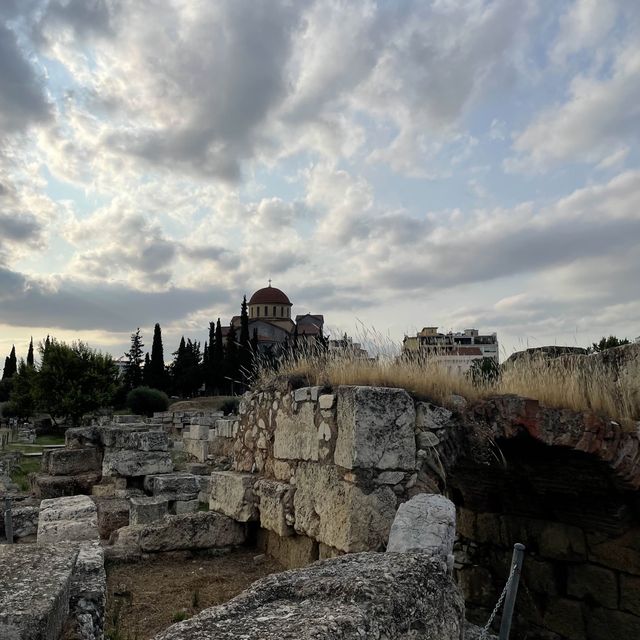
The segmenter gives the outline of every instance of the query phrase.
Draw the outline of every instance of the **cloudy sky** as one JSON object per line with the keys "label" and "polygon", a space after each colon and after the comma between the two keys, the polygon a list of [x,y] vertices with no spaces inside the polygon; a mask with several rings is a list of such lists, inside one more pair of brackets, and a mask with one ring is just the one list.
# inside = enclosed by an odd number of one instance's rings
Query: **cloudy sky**
{"label": "cloudy sky", "polygon": [[37,341],[49,333],[66,340],[81,338],[118,356],[127,346],[129,334],[140,325],[150,347],[152,324],[162,323],[166,352],[176,348],[180,334],[203,339],[209,321],[237,314],[242,296],[272,281],[291,296],[295,313],[322,312],[333,329],[373,328],[395,341],[425,325],[497,331],[505,350],[545,344],[585,345],[603,335],[640,336],[640,2],[633,0],[0,0],[0,353],[4,356],[14,342],[23,356],[31,334]]}

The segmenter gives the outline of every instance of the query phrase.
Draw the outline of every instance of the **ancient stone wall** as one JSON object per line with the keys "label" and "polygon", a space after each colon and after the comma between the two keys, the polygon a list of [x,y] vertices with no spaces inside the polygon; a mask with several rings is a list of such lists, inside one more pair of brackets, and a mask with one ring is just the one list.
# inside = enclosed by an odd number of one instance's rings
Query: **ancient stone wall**
{"label": "ancient stone wall", "polygon": [[517,603],[516,629],[526,630],[527,638],[603,640],[613,627],[621,638],[640,634],[640,538],[639,501],[640,461],[637,430],[590,415],[544,408],[534,401],[509,396],[467,406],[463,399],[454,399],[453,410],[414,400],[402,390],[344,386],[333,390],[314,387],[247,394],[241,402],[239,420],[233,431],[233,471],[211,475],[211,508],[240,521],[260,523],[263,547],[292,566],[346,552],[383,549],[398,506],[416,493],[443,492],[452,497],[458,508],[459,537],[456,547],[456,575],[467,600],[472,621],[484,624],[507,578],[513,543],[522,542],[527,546],[522,588]]}

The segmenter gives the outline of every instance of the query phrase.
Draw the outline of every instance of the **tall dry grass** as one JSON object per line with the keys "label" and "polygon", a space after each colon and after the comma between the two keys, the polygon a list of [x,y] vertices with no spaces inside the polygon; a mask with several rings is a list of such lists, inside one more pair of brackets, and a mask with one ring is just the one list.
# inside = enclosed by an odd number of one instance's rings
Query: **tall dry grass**
{"label": "tall dry grass", "polygon": [[461,395],[470,401],[502,394],[514,394],[535,399],[547,406],[582,411],[591,411],[606,417],[625,422],[640,419],[640,388],[637,378],[618,376],[613,368],[604,364],[595,356],[565,356],[553,359],[538,356],[524,357],[501,367],[501,375],[497,381],[476,383],[467,375],[456,373],[432,358],[405,359],[381,348],[377,357],[370,360],[359,358],[350,353],[326,354],[311,351],[295,357],[290,354],[285,355],[276,371],[270,366],[259,367],[256,382],[257,386],[267,386],[284,377],[300,377],[303,383],[313,386],[362,385],[402,388],[418,397],[446,406],[452,404],[452,395]]}

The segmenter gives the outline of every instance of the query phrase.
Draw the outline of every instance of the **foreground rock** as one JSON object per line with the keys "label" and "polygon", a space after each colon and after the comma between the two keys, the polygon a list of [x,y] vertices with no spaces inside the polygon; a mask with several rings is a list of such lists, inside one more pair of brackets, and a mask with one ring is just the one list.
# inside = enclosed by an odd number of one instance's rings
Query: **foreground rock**
{"label": "foreground rock", "polygon": [[240,638],[244,640],[355,640],[392,638],[396,640],[461,640],[463,632],[464,604],[455,583],[442,570],[441,564],[425,554],[363,553],[344,556],[312,565],[305,569],[275,574],[257,582],[248,590],[226,604],[208,609],[188,621],[176,624],[156,636],[155,640],[228,640]]}
{"label": "foreground rock", "polygon": [[5,640],[58,640],[61,631],[69,610],[69,602],[73,573],[79,549],[63,545],[59,547],[49,546],[36,547],[32,545],[0,545],[0,639]]}
{"label": "foreground rock", "polygon": [[450,572],[453,566],[453,549],[455,537],[456,509],[454,504],[444,496],[437,494],[419,494],[399,507],[391,529],[387,552],[411,552],[422,551],[444,562]]}

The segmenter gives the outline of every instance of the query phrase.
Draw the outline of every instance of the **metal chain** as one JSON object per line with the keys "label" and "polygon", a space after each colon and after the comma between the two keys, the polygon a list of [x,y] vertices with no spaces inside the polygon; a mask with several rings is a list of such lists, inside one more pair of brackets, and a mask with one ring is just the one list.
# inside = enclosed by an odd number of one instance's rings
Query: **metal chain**
{"label": "metal chain", "polygon": [[485,640],[487,637],[493,622],[498,612],[502,606],[508,590],[514,576],[517,564],[513,564],[510,573],[500,596],[486,624],[481,631],[479,636],[479,640]]}

